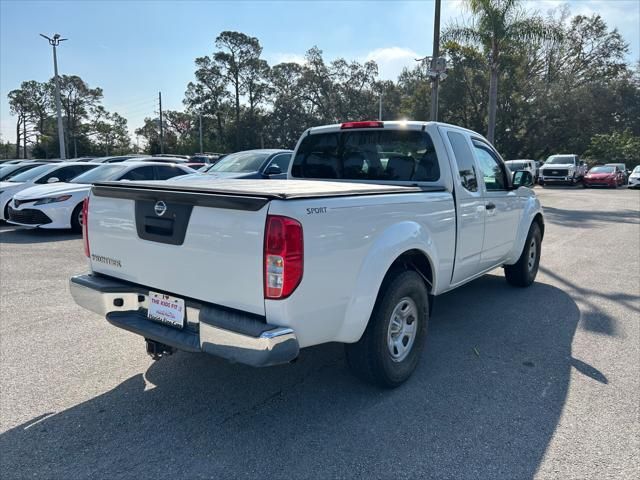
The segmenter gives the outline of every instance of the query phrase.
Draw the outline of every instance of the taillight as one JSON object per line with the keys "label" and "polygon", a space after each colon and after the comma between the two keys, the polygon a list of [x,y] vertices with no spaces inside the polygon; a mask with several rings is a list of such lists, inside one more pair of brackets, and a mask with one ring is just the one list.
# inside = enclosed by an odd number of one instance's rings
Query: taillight
{"label": "taillight", "polygon": [[90,257],[90,252],[88,234],[88,222],[89,200],[89,196],[83,201],[82,212],[82,228],[84,248],[84,252],[86,257]]}
{"label": "taillight", "polygon": [[303,272],[303,234],[302,225],[297,221],[289,217],[271,215],[267,216],[264,244],[264,297],[270,299],[282,299],[290,296],[300,283]]}
{"label": "taillight", "polygon": [[347,122],[341,124],[341,129],[369,128],[380,128],[384,127],[383,122],[379,121],[355,121],[353,122]]}

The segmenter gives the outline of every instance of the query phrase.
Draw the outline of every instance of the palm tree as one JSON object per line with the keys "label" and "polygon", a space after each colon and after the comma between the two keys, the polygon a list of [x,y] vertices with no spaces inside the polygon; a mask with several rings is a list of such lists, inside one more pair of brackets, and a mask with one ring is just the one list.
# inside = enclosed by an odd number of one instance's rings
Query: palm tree
{"label": "palm tree", "polygon": [[500,72],[501,53],[511,44],[526,42],[547,38],[553,35],[549,26],[538,16],[527,16],[521,5],[521,0],[466,0],[472,16],[471,25],[453,24],[443,33],[443,41],[451,40],[463,42],[480,44],[485,50],[488,55],[488,61],[490,77],[488,115],[488,126],[487,137],[490,142],[494,143],[496,116],[498,80]]}

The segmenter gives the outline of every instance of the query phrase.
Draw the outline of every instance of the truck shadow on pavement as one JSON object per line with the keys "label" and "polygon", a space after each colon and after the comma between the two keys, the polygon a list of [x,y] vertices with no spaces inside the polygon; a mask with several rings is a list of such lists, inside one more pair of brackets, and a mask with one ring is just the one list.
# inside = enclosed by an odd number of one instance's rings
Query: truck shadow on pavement
{"label": "truck shadow on pavement", "polygon": [[40,416],[0,435],[1,477],[92,478],[330,478],[341,477],[384,478],[410,478],[425,477],[513,479],[533,478],[559,421],[567,394],[572,369],[606,386],[606,375],[571,355],[571,343],[581,314],[571,297],[556,287],[539,283],[525,290],[509,287],[501,275],[488,275],[437,299],[425,352],[417,372],[403,387],[387,392],[361,383],[346,370],[342,345],[333,344],[305,350],[295,364],[258,370],[201,355],[179,353],[154,363],[146,373],[133,376],[112,390],[66,410],[47,416]]}
{"label": "truck shadow on pavement", "polygon": [[15,226],[9,224],[5,224],[0,227],[0,244],[24,244],[41,243],[70,240],[75,240],[81,238],[81,234],[74,233],[69,230],[53,230],[24,228]]}
{"label": "truck shadow on pavement", "polygon": [[550,223],[554,223],[564,226],[580,228],[591,227],[595,224],[614,223],[621,223],[640,224],[640,213],[638,210],[630,209],[615,211],[574,210],[564,209],[544,206],[545,220]]}

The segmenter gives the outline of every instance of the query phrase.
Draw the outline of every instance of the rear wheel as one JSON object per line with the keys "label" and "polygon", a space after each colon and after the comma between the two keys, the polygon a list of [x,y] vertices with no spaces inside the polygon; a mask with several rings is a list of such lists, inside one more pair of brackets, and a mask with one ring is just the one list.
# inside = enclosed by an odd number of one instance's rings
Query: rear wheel
{"label": "rear wheel", "polygon": [[396,388],[409,378],[417,366],[426,336],[429,311],[428,292],[422,277],[416,271],[403,271],[396,274],[384,283],[364,334],[357,343],[346,345],[346,357],[348,365],[357,376],[366,381],[385,388]]}
{"label": "rear wheel", "polygon": [[542,237],[540,228],[537,222],[534,221],[531,226],[521,255],[517,262],[512,265],[505,265],[504,268],[506,280],[509,284],[520,287],[527,287],[533,283],[538,271],[541,252],[541,243]]}
{"label": "rear wheel", "polygon": [[83,203],[78,204],[72,212],[71,219],[71,227],[73,231],[77,233],[81,233],[82,231],[83,214],[82,210]]}

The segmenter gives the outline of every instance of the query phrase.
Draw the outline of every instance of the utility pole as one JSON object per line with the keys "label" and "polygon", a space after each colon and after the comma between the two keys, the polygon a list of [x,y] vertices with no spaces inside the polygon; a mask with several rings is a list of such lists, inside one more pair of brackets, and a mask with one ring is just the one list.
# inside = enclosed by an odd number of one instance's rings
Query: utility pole
{"label": "utility pole", "polygon": [[379,113],[378,120],[381,121],[382,121],[382,92],[380,92],[379,99]]}
{"label": "utility pole", "polygon": [[202,120],[202,116],[200,112],[199,115],[199,139],[200,153],[204,153],[203,146],[203,137]]}
{"label": "utility pole", "polygon": [[159,109],[160,131],[160,153],[163,154],[164,152],[164,145],[163,124],[162,102],[161,92],[159,92]]}
{"label": "utility pole", "polygon": [[[431,71],[437,71],[437,64],[439,56],[440,30],[440,20],[441,0],[435,0],[434,36],[433,39],[433,53],[431,61]],[[439,77],[437,74],[432,81],[431,104],[431,121],[437,121],[438,117],[438,97]]]}
{"label": "utility pole", "polygon": [[65,38],[61,38],[60,34],[55,33],[52,39],[42,34],[39,35],[48,40],[53,49],[54,71],[55,95],[55,99],[57,114],[57,119],[60,153],[60,159],[66,159],[66,155],[63,124],[62,120],[59,77],[58,72],[56,47],[63,41],[68,40]]}

